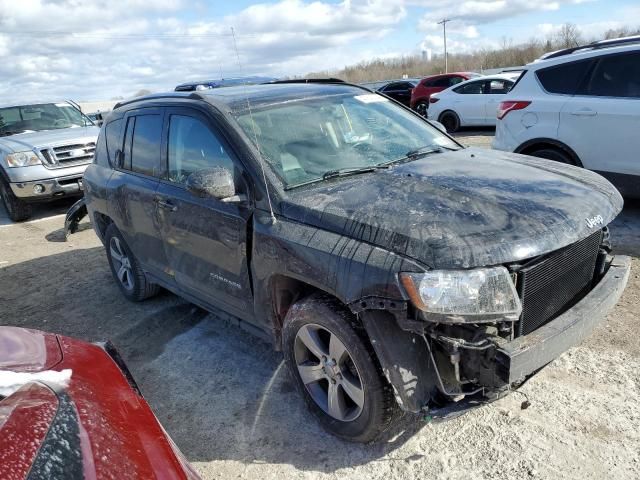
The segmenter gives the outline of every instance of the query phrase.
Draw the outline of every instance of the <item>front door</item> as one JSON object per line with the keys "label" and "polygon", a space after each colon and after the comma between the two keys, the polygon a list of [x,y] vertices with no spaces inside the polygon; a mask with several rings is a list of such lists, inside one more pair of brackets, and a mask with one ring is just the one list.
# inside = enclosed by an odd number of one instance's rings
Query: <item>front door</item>
{"label": "front door", "polygon": [[157,189],[158,215],[165,250],[172,273],[178,286],[186,292],[208,303],[230,311],[247,320],[253,320],[253,300],[247,258],[247,223],[252,212],[247,203],[226,202],[210,197],[203,198],[193,195],[185,186],[187,178],[195,171],[215,167],[225,167],[235,175],[237,193],[247,194],[247,188],[241,178],[241,168],[215,124],[208,116],[198,110],[187,108],[167,108],[164,137],[166,142],[167,174]]}

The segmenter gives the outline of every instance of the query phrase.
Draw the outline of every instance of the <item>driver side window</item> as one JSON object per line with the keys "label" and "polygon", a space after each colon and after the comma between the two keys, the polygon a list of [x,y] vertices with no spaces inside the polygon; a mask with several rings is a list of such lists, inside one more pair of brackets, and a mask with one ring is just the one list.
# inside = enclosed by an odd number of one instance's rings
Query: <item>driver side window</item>
{"label": "driver side window", "polygon": [[233,173],[234,169],[233,162],[222,143],[205,123],[196,118],[183,115],[171,115],[169,122],[168,155],[168,181],[184,184],[188,176],[192,173],[199,170],[216,167],[224,167]]}

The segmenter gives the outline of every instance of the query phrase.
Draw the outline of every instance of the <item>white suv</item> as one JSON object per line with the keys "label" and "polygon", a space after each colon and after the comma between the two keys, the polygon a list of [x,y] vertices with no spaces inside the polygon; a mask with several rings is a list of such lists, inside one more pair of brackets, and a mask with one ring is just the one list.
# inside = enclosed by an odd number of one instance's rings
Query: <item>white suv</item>
{"label": "white suv", "polygon": [[579,166],[596,171],[609,179],[627,196],[640,197],[640,36],[600,42],[552,53],[524,67],[525,71],[499,106],[497,114],[498,121],[493,148],[536,156]]}

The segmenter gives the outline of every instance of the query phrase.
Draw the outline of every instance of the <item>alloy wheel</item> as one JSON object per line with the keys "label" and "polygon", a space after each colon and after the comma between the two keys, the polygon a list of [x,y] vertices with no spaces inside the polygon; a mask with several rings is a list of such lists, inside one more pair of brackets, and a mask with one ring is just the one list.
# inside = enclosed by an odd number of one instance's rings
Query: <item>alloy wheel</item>
{"label": "alloy wheel", "polygon": [[336,335],[326,328],[315,324],[306,324],[300,328],[296,335],[294,349],[294,354],[298,373],[307,391],[315,403],[326,413],[336,420],[347,422],[355,420],[362,412],[365,400],[364,388],[362,382],[361,377],[351,356],[345,345]]}
{"label": "alloy wheel", "polygon": [[117,237],[113,236],[110,241],[110,254],[117,277],[125,289],[129,291],[133,290],[134,286],[133,273],[131,263],[120,241]]}

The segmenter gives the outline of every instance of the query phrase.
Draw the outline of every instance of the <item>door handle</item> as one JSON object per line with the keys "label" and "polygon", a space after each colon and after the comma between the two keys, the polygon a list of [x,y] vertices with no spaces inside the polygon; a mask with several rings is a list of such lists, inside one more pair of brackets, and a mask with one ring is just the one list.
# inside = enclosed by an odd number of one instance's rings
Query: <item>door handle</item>
{"label": "door handle", "polygon": [[571,112],[570,111],[571,115],[578,116],[596,116],[597,112],[589,108],[585,108]]}
{"label": "door handle", "polygon": [[177,206],[176,206],[171,202],[167,200],[164,200],[156,198],[156,201],[159,207],[167,210],[171,212],[173,212],[177,211]]}

